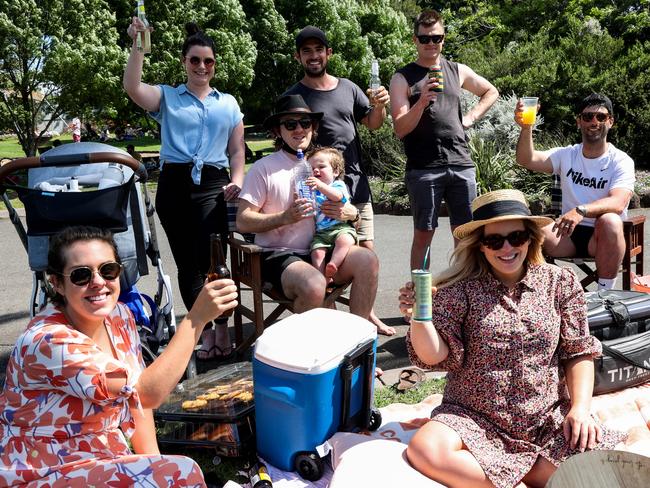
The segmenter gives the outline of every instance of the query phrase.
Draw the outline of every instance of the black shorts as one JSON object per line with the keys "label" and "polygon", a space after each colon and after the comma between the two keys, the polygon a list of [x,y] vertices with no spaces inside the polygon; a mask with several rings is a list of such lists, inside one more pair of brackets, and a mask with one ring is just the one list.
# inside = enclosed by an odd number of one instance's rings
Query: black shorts
{"label": "black shorts", "polygon": [[582,257],[584,258],[589,257],[588,248],[588,244],[592,237],[594,232],[594,227],[583,225],[577,225],[574,229],[570,237],[576,249],[576,253],[575,257]]}
{"label": "black shorts", "polygon": [[275,250],[271,251],[266,251],[262,253],[261,272],[263,281],[271,283],[277,290],[282,290],[282,286],[281,277],[286,268],[291,264],[298,261],[303,261],[311,264],[311,259],[309,253],[299,253],[294,251],[284,250]]}

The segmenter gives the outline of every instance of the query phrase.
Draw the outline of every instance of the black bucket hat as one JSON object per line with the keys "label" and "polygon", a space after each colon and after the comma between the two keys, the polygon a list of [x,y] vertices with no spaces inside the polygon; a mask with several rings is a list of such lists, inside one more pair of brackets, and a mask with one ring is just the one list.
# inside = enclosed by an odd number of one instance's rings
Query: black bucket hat
{"label": "black bucket hat", "polygon": [[278,125],[279,120],[282,116],[289,115],[306,115],[315,120],[319,121],[323,116],[323,112],[312,112],[311,110],[301,95],[284,95],[279,97],[276,101],[274,113],[265,119],[263,125],[265,129],[269,130]]}

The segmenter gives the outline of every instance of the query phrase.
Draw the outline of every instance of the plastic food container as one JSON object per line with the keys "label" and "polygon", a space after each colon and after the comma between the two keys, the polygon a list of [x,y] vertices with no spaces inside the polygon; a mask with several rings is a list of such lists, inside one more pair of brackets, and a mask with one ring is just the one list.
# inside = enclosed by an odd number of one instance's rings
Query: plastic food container
{"label": "plastic food container", "polygon": [[245,454],[254,446],[254,409],[252,371],[251,365],[248,361],[224,366],[183,382],[154,413],[158,442],[162,444],[176,444],[214,447],[219,455],[235,457]]}

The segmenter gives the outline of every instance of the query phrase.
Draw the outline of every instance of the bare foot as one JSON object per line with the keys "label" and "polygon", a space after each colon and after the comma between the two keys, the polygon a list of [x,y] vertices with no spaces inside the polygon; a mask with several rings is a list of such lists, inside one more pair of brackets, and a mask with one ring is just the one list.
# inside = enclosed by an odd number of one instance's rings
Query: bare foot
{"label": "bare foot", "polygon": [[325,277],[331,279],[335,276],[338,271],[338,267],[334,263],[328,262],[325,268]]}
{"label": "bare foot", "polygon": [[395,335],[396,331],[393,327],[387,325],[377,317],[373,309],[369,315],[369,319],[377,328],[377,332],[382,335],[391,336]]}
{"label": "bare foot", "polygon": [[196,351],[196,356],[198,360],[206,360],[214,358],[216,349],[215,344],[215,331],[211,328],[204,330],[201,335],[201,348]]}
{"label": "bare foot", "polygon": [[227,323],[215,323],[214,333],[215,337],[215,347],[219,350],[215,357],[226,356],[230,355],[232,351],[232,343],[230,337],[228,328]]}

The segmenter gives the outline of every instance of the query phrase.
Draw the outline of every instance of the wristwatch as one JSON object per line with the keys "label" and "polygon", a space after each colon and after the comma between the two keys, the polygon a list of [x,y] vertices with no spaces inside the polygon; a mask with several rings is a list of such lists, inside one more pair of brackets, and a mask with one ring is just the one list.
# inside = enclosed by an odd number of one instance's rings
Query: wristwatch
{"label": "wristwatch", "polygon": [[577,213],[583,217],[587,217],[587,209],[585,205],[580,205],[575,208],[575,209]]}
{"label": "wristwatch", "polygon": [[360,219],[360,211],[357,207],[356,211],[357,210],[356,216],[351,220],[350,221],[351,223],[355,223],[359,221]]}

